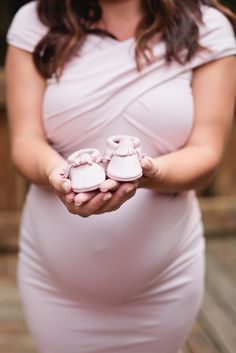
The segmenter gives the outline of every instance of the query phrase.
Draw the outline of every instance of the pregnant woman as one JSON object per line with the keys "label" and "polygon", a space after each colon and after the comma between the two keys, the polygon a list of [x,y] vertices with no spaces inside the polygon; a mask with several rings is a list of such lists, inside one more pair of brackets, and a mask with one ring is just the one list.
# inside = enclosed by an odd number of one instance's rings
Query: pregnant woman
{"label": "pregnant woman", "polygon": [[[204,277],[204,240],[201,218],[195,192],[209,184],[220,162],[234,112],[236,66],[235,62],[236,46],[234,34],[235,16],[216,1],[206,0],[99,0],[39,0],[30,2],[19,10],[10,27],[7,38],[9,45],[6,65],[7,93],[13,160],[18,170],[31,184],[26,199],[21,222],[18,273],[19,288],[28,326],[40,353],[176,353],[181,349],[194,322],[202,300]],[[107,140],[114,135],[135,136],[140,140],[143,152],[149,157],[142,157],[141,164],[143,176],[134,181],[116,181],[107,177],[96,190],[85,192],[72,192],[71,181],[63,175],[70,155],[80,149],[95,148],[103,153]]]}

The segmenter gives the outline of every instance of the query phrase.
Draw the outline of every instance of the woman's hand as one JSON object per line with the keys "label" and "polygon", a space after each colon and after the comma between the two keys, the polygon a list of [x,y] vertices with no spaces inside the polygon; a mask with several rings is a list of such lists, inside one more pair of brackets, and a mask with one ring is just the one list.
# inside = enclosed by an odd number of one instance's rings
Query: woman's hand
{"label": "woman's hand", "polygon": [[141,161],[141,166],[143,171],[143,175],[139,180],[139,184],[138,186],[139,188],[144,187],[152,188],[152,183],[155,179],[155,183],[157,179],[160,178],[160,170],[157,161],[153,158],[148,156],[144,156]]}
{"label": "woman's hand", "polygon": [[75,194],[72,189],[71,185],[71,181],[66,177],[66,173],[67,167],[68,166],[67,162],[65,162],[59,164],[50,171],[48,176],[49,184],[53,190],[58,196],[61,200],[66,206],[74,200]]}
{"label": "woman's hand", "polygon": [[94,193],[81,193],[76,196],[74,200],[76,205],[81,205],[81,203],[86,214],[92,212],[91,214],[100,214],[114,211],[120,208],[122,205],[124,203],[134,196],[138,187],[142,187],[156,177],[159,171],[156,160],[150,157],[144,157],[141,162],[141,164],[143,171],[143,175],[140,179],[130,182],[119,182],[108,178],[105,182],[100,185],[100,190],[104,195],[105,201],[103,205],[98,203],[100,202],[96,198],[102,197],[100,192],[95,197]]}
{"label": "woman's hand", "polygon": [[[146,185],[151,183],[154,178],[156,179],[159,171],[158,165],[156,160],[150,157],[144,157],[141,161],[141,166],[143,170],[143,175],[140,179],[130,182],[120,182],[109,179],[104,182],[104,183],[100,185],[100,190],[103,192],[110,192],[111,196],[109,200],[101,208],[97,210],[94,214],[99,214],[114,211],[120,208],[122,204],[127,201],[135,195],[137,188],[142,187]],[[80,198],[84,196],[80,194],[74,200],[82,199]],[[85,196],[90,197],[88,195]]]}
{"label": "woman's hand", "polygon": [[159,169],[157,161],[153,158],[148,156],[144,156],[141,161],[141,165],[143,172],[143,176],[150,179],[151,178],[157,177],[158,172],[159,174]]}
{"label": "woman's hand", "polygon": [[105,213],[114,211],[120,208],[122,205],[124,203],[135,195],[138,184],[137,182],[121,183],[114,180],[108,179],[100,185],[99,191],[97,191],[82,193],[77,194],[74,199],[75,210],[77,214],[81,215],[83,217],[87,217],[91,215],[97,215]]}
{"label": "woman's hand", "polygon": [[100,186],[98,190],[88,192],[74,193],[71,186],[71,181],[66,176],[67,162],[60,164],[51,171],[49,177],[50,185],[71,214],[75,214],[85,218],[92,215],[96,215],[114,211],[118,209],[127,201],[134,196],[138,187],[145,187],[157,174],[159,170],[155,159],[148,157],[144,157],[141,162],[141,164],[143,171],[143,177],[137,180],[130,182],[120,182],[110,179],[105,180]]}
{"label": "woman's hand", "polygon": [[108,179],[101,184],[99,190],[92,191],[90,192],[74,193],[71,186],[71,181],[65,177],[65,173],[67,166],[67,162],[60,164],[50,172],[49,177],[50,185],[64,204],[70,213],[78,215],[85,218],[96,214],[100,214],[113,211],[119,209],[124,202],[134,196],[138,185],[138,182],[121,183],[110,179]]}

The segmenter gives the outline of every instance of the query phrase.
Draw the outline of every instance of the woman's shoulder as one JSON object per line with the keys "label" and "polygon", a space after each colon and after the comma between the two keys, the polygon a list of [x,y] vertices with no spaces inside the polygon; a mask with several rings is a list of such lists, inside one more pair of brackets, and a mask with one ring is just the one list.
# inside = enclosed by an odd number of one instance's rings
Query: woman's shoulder
{"label": "woman's shoulder", "polygon": [[228,18],[224,14],[218,10],[212,7],[206,6],[202,6],[201,10],[202,12],[202,20],[199,24],[199,44],[203,49],[198,52],[193,59],[190,64],[194,68],[200,66],[211,61],[212,61],[229,56],[233,56],[236,55],[236,42],[234,30],[232,25]]}
{"label": "woman's shoulder", "polygon": [[30,52],[33,52],[36,45],[46,33],[48,29],[40,20],[38,16],[37,9],[37,1],[31,1],[20,8],[15,15],[12,21],[7,34],[7,40],[8,44],[12,45]]}
{"label": "woman's shoulder", "polygon": [[22,18],[26,17],[30,15],[35,15],[37,10],[37,1],[31,1],[20,7],[16,13],[15,17]]}
{"label": "woman's shoulder", "polygon": [[227,40],[228,39],[235,39],[235,36],[232,24],[226,16],[226,15],[217,9],[209,6],[205,5],[201,7],[202,15],[202,22],[199,26],[200,34],[200,36],[208,35],[210,39],[212,38],[215,33],[215,37],[216,37]]}

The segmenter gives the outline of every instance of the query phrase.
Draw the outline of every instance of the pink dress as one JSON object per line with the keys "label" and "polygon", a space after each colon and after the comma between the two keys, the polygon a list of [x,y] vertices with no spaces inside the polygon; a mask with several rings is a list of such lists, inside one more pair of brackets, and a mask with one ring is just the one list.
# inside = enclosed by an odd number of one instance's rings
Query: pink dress
{"label": "pink dress", "polygon": [[[26,199],[21,226],[18,274],[20,292],[28,326],[40,353],[177,353],[183,344],[196,318],[202,299],[204,276],[204,239],[200,212],[194,191],[182,193],[177,196],[166,196],[152,190],[138,190],[135,196],[116,212],[84,218],[70,214],[54,193],[32,184]],[[192,127],[194,109],[191,82],[193,68],[216,59],[236,54],[236,46],[232,27],[224,16],[214,8],[202,7],[205,25],[200,25],[201,44],[210,50],[200,53],[189,63],[183,66],[175,63],[168,66],[164,58],[165,46],[162,42],[155,46],[154,51],[158,59],[138,74],[134,58],[134,37],[122,42],[107,37],[103,38],[89,34],[80,54],[74,57],[67,65],[59,83],[54,78],[48,79],[43,106],[43,121],[48,141],[64,158],[79,148],[94,147],[103,150],[107,138],[112,135],[123,134],[137,136],[141,141],[144,152],[154,157],[180,149],[186,143]],[[15,17],[8,33],[8,43],[31,52],[47,30],[37,17],[35,0],[21,8]]]}

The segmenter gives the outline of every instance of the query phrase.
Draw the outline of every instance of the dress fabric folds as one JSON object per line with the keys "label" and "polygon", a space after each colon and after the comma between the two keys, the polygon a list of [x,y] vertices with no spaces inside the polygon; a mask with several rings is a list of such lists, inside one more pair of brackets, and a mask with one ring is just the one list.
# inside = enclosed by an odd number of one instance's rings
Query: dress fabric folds
{"label": "dress fabric folds", "polygon": [[[204,277],[204,252],[205,246],[201,216],[195,193],[191,191],[173,195],[164,195],[151,190],[138,190],[136,195],[115,212],[84,218],[70,214],[54,193],[38,186],[31,185],[25,203],[21,222],[18,273],[18,282],[27,324],[40,353],[177,353],[183,344],[194,322],[202,300]],[[201,45],[206,49],[197,54],[189,63],[182,65],[175,62],[167,64],[165,60],[165,44],[161,42],[154,45],[153,50],[156,58],[152,64],[145,67],[141,72],[137,71],[134,56],[135,41],[133,37],[121,43],[111,38],[89,34],[80,52],[68,62],[59,81],[53,77],[48,79],[43,104],[43,122],[48,142],[65,158],[79,148],[96,148],[103,152],[108,137],[121,134],[137,136],[141,142],[143,151],[154,158],[175,151],[184,146],[191,132],[194,120],[194,104],[191,86],[193,70],[199,66],[224,57],[236,54],[236,47],[233,29],[225,16],[215,9],[203,6],[203,23],[199,25]],[[18,11],[8,32],[7,39],[9,44],[32,53],[39,40],[48,32],[37,16],[36,1],[32,1]]]}

